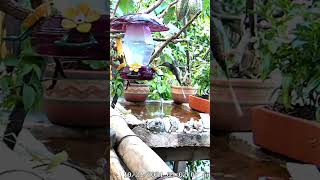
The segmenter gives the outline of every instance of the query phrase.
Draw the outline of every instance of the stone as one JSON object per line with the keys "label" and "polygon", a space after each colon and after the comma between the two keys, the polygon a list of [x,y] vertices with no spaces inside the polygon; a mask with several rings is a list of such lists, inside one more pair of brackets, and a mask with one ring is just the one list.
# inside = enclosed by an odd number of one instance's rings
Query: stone
{"label": "stone", "polygon": [[175,132],[179,133],[182,133],[183,132],[185,127],[185,123],[179,123],[178,128],[179,129]]}
{"label": "stone", "polygon": [[170,119],[166,117],[167,118],[163,118],[162,121],[165,127],[165,131],[167,132],[171,132],[171,126]]}
{"label": "stone", "polygon": [[290,163],[286,163],[287,170],[288,170],[292,178],[292,180],[305,180],[307,176],[307,178],[309,180],[318,180],[320,179],[320,175],[319,171],[315,165],[308,164],[304,164],[294,163],[288,162]]}
{"label": "stone", "polygon": [[210,115],[205,113],[201,113],[199,114],[201,118],[200,121],[202,122],[204,129],[210,129]]}
{"label": "stone", "polygon": [[164,122],[158,119],[149,119],[148,121],[147,119],[146,125],[147,129],[152,132],[155,133],[165,132],[165,126]]}

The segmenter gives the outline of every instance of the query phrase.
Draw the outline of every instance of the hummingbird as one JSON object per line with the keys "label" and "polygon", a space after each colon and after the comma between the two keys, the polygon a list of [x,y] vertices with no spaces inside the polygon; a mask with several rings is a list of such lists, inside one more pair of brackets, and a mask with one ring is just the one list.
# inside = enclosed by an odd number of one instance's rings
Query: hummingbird
{"label": "hummingbird", "polygon": [[[211,35],[210,33],[211,41],[211,50],[216,61],[224,73],[227,79],[230,80],[230,75],[228,71],[227,63],[226,62],[226,58],[223,51],[222,50],[220,41],[218,36],[216,27],[214,26],[215,25],[211,26]],[[241,108],[235,93],[230,81],[228,81],[229,89],[238,115],[241,116],[243,115]]]}
{"label": "hummingbird", "polygon": [[165,66],[165,67],[169,68],[169,70],[175,75],[177,82],[178,80],[179,85],[180,85],[182,84],[180,79],[179,70],[175,65],[168,62],[163,62],[165,63],[161,64],[161,66]]}

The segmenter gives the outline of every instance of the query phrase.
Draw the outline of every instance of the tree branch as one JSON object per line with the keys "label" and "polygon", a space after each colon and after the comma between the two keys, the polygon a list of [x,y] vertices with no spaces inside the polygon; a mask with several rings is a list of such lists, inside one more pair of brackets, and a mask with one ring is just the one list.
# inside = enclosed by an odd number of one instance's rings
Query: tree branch
{"label": "tree branch", "polygon": [[[183,42],[189,42],[189,40],[185,39],[176,39],[171,41],[176,44],[176,43]],[[117,35],[113,35],[109,37],[113,39],[116,38],[123,38],[124,36],[124,34],[119,34]],[[167,39],[163,38],[153,38],[154,41],[161,41],[159,42],[163,41],[167,41]]]}
{"label": "tree branch", "polygon": [[213,16],[214,17],[224,20],[237,21],[242,21],[242,17],[240,16],[236,16],[224,14],[214,13]]}
{"label": "tree branch", "polygon": [[0,0],[0,11],[4,11],[3,12],[16,18],[16,19],[23,20],[30,14],[32,13],[32,10],[25,8],[19,5],[13,0]]}
{"label": "tree branch", "polygon": [[116,12],[119,6],[121,0],[118,0],[114,10],[110,17],[111,19],[115,17]]}
{"label": "tree branch", "polygon": [[[189,40],[185,39],[176,39],[171,41],[176,44],[176,43],[183,42],[189,42]],[[163,38],[155,38],[152,40],[157,41],[167,41],[167,39]]]}
{"label": "tree branch", "polygon": [[168,5],[168,7],[157,17],[160,19],[164,17],[167,12],[168,14],[169,9],[179,1],[177,0],[173,2]]}
{"label": "tree branch", "polygon": [[161,3],[165,0],[159,0],[157,1],[147,9],[143,11],[142,12],[142,13],[147,14],[151,12],[157,8],[157,7],[161,5]]}
{"label": "tree branch", "polygon": [[150,60],[150,64],[149,62],[150,65],[154,59],[158,57],[166,46],[173,40],[178,38],[185,29],[190,26],[195,19],[201,14],[201,11],[200,11],[190,20],[189,20],[187,24],[176,34],[172,36],[164,42],[161,46],[152,56]]}

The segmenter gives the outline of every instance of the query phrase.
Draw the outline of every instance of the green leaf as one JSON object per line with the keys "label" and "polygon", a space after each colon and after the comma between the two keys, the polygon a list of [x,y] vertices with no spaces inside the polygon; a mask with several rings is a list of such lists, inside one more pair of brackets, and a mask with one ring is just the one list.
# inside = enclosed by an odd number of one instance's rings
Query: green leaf
{"label": "green leaf", "polygon": [[41,56],[29,55],[23,55],[21,63],[22,62],[24,64],[35,64],[39,66],[41,66],[43,64],[44,60]]}
{"label": "green leaf", "polygon": [[210,16],[210,0],[203,0],[203,12],[204,12],[206,16]]}
{"label": "green leaf", "polygon": [[120,96],[121,96],[123,91],[121,89],[117,89],[117,95]]}
{"label": "green leaf", "polygon": [[25,64],[23,67],[21,76],[22,75],[23,76],[31,72],[33,68],[33,66],[28,64]]}
{"label": "green leaf", "polygon": [[5,76],[1,78],[0,79],[0,86],[2,90],[8,90],[10,82],[11,77],[9,76]]}
{"label": "green leaf", "polygon": [[35,56],[37,54],[31,47],[29,48],[24,48],[21,53],[22,56]]}
{"label": "green leaf", "polygon": [[123,14],[125,14],[134,13],[135,3],[133,0],[121,0],[119,6],[119,8]]}
{"label": "green leaf", "polygon": [[49,163],[47,167],[47,171],[50,171],[57,167],[62,163],[68,160],[68,154],[64,151],[62,152],[57,154],[52,158],[50,163]]}
{"label": "green leaf", "polygon": [[304,44],[308,43],[307,42],[299,40],[295,40],[294,42],[293,40],[292,46],[295,48],[301,48]]}
{"label": "green leaf", "polygon": [[39,80],[40,78],[41,80],[41,74],[42,76],[41,70],[37,65],[33,65],[32,67],[36,74]]}
{"label": "green leaf", "polygon": [[168,3],[164,2],[160,4],[161,5],[157,7],[154,11],[156,14],[159,14],[168,7]]}
{"label": "green leaf", "polygon": [[36,92],[35,91],[31,86],[25,84],[23,87],[23,103],[26,110],[30,110],[30,109],[34,103],[35,101]]}
{"label": "green leaf", "polygon": [[290,109],[291,107],[291,91],[293,84],[292,85],[293,81],[293,76],[290,74],[286,74],[288,75],[284,75],[282,82],[282,89],[283,103],[286,109]]}
{"label": "green leaf", "polygon": [[171,9],[170,7],[168,11],[163,18],[163,22],[164,24],[168,24],[173,18],[174,20],[175,14],[175,7],[171,7]]}
{"label": "green leaf", "polygon": [[266,79],[267,79],[270,74],[271,71],[272,73],[272,59],[270,54],[268,53],[264,55],[262,61],[262,71],[261,78],[265,80]]}
{"label": "green leaf", "polygon": [[4,59],[4,64],[7,66],[14,66],[14,67],[18,65],[19,63],[19,59],[18,58],[13,56],[10,56]]}

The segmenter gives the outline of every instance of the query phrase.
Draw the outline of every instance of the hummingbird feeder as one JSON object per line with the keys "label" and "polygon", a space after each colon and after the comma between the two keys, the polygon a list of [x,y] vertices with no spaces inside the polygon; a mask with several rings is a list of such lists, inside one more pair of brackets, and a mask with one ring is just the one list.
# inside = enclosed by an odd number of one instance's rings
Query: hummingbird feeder
{"label": "hummingbird feeder", "polygon": [[155,45],[152,36],[152,32],[157,32],[166,31],[170,29],[160,22],[157,18],[152,16],[148,14],[130,14],[113,19],[111,23],[111,29],[121,32],[125,33],[123,41],[123,47],[125,59],[126,61],[124,66],[120,70],[120,74],[123,79],[128,80],[152,80],[156,73],[155,68],[150,67],[149,64],[152,55],[154,51]]}

